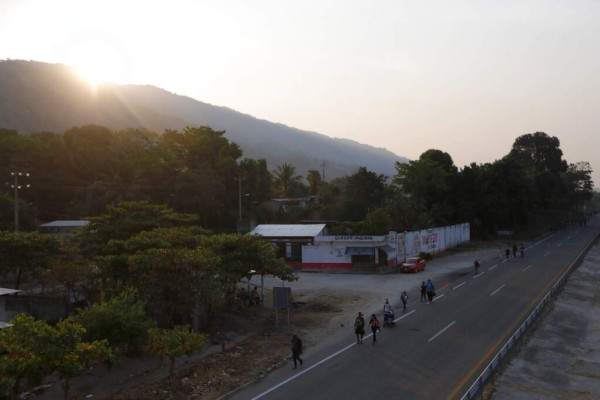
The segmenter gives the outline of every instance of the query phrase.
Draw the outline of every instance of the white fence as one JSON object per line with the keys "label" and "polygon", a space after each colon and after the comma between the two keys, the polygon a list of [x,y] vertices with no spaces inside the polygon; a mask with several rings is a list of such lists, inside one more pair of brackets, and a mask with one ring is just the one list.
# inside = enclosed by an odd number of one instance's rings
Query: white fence
{"label": "white fence", "polygon": [[435,254],[456,246],[470,241],[470,226],[468,222],[462,224],[440,227],[417,231],[403,232],[390,232],[388,235],[388,241],[391,246],[396,248],[396,257],[399,263],[411,256],[417,256],[422,252]]}

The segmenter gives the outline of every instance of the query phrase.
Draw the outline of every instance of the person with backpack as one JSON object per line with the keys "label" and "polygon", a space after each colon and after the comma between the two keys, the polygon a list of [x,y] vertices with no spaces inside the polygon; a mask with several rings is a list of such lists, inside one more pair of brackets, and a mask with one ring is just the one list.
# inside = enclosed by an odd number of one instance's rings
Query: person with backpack
{"label": "person with backpack", "polygon": [[429,302],[432,302],[435,295],[435,291],[434,286],[431,280],[429,279],[428,279],[426,287],[427,297],[428,295]]}
{"label": "person with backpack", "polygon": [[365,321],[363,316],[361,312],[358,312],[358,314],[355,320],[354,326],[354,330],[356,335],[357,340],[357,344],[362,344],[362,340],[365,333],[364,326],[365,328]]}
{"label": "person with backpack", "polygon": [[371,328],[373,337],[373,342],[371,343],[375,344],[376,342],[376,334],[379,330],[379,327],[380,325],[376,315],[374,314],[372,314],[370,320],[369,319],[369,324]]}
{"label": "person with backpack", "polygon": [[300,354],[302,354],[302,342],[300,338],[296,335],[294,334],[292,337],[291,343],[292,353],[294,365],[293,369],[297,369],[297,361],[299,362],[302,367],[303,361],[300,357]]}

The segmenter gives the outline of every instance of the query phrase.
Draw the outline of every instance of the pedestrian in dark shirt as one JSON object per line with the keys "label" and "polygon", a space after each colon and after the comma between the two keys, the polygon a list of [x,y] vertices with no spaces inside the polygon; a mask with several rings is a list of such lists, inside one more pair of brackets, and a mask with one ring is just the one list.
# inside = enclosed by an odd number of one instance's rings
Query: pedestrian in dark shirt
{"label": "pedestrian in dark shirt", "polygon": [[407,309],[407,302],[408,296],[406,291],[404,290],[401,295],[401,299],[403,306],[403,314]]}
{"label": "pedestrian in dark shirt", "polygon": [[297,363],[298,361],[302,367],[303,361],[300,357],[300,354],[302,354],[302,342],[300,338],[296,335],[294,334],[292,337],[291,344],[294,366],[293,370],[297,368]]}
{"label": "pedestrian in dark shirt", "polygon": [[475,272],[476,276],[478,273],[478,269],[479,271],[480,264],[478,260],[475,260],[474,263]]}
{"label": "pedestrian in dark shirt", "polygon": [[358,312],[358,314],[355,320],[354,327],[355,334],[357,339],[357,344],[362,344],[362,340],[365,333],[365,321],[363,316],[361,312]]}
{"label": "pedestrian in dark shirt", "polygon": [[371,328],[372,331],[373,341],[372,343],[375,344],[377,340],[376,339],[376,335],[379,330],[379,326],[380,326],[379,322],[375,314],[372,314],[370,320],[369,319],[369,324]]}
{"label": "pedestrian in dark shirt", "polygon": [[424,281],[422,281],[420,288],[421,297],[420,300],[421,302],[426,301],[426,285]]}

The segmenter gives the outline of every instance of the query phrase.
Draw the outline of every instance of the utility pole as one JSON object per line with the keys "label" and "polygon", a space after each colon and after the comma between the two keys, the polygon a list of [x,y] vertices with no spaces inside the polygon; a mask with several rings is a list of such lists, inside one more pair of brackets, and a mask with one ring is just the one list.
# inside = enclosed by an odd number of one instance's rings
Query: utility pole
{"label": "utility pole", "polygon": [[239,219],[241,222],[242,218],[242,181],[246,179],[247,178],[243,177],[239,176],[238,178],[233,178],[238,181],[238,197],[239,215]]}
{"label": "utility pole", "polygon": [[322,181],[325,182],[325,168],[328,164],[324,161],[323,161],[319,164],[322,168]]}
{"label": "utility pole", "polygon": [[[18,180],[19,177],[29,177],[30,175],[29,173],[11,172],[11,174],[14,178],[14,182],[11,186],[14,190],[14,214],[15,232],[19,232],[19,211],[18,192],[22,187],[19,185]],[[28,188],[31,186],[28,184],[23,187]]]}

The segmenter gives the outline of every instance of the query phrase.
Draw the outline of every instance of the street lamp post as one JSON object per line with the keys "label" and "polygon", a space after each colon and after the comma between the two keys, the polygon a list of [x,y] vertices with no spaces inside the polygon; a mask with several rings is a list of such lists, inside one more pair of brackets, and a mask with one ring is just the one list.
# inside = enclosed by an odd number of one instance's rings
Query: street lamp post
{"label": "street lamp post", "polygon": [[[14,212],[15,228],[15,232],[19,232],[19,215],[18,196],[18,192],[23,186],[19,185],[18,178],[21,177],[29,177],[30,175],[29,173],[11,172],[11,174],[14,178],[14,182],[11,186],[14,190]],[[28,184],[23,187],[29,187],[31,186]]]}
{"label": "street lamp post", "polygon": [[[244,177],[233,178],[238,181],[238,199],[239,217],[240,222],[242,219],[242,181],[246,179],[245,177]],[[245,194],[244,196],[249,196],[249,194]]]}

